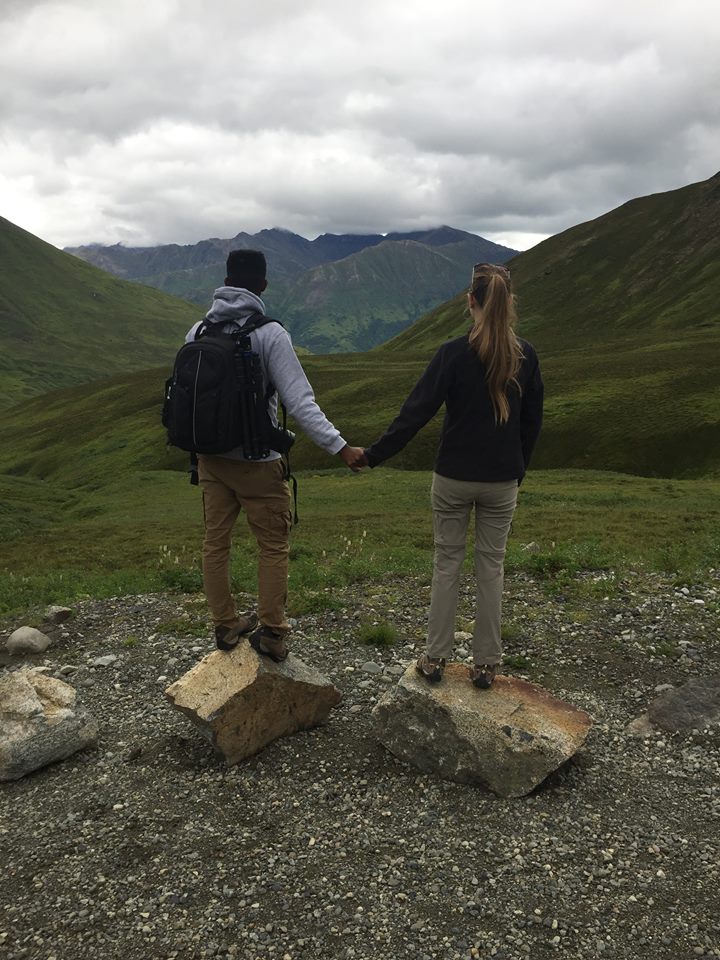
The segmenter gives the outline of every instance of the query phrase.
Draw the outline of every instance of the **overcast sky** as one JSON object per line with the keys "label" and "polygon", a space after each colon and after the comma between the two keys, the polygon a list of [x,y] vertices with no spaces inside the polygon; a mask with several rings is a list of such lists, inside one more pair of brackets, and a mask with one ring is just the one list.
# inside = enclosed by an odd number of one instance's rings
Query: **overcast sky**
{"label": "overcast sky", "polygon": [[322,232],[382,232],[448,224],[521,248],[636,197],[705,179],[720,170],[720,5],[712,0],[512,0],[505,3],[476,0],[81,0],[0,0],[0,214],[58,246],[94,242],[129,244],[187,243],[280,225],[311,238]]}

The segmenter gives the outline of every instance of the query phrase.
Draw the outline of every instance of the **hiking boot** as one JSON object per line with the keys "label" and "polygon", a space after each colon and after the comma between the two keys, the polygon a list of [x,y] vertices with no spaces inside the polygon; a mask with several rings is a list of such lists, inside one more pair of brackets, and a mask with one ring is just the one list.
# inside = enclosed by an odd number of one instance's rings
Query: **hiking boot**
{"label": "hiking boot", "polygon": [[238,644],[242,636],[248,633],[256,627],[258,621],[255,613],[245,613],[240,616],[237,624],[233,627],[221,626],[216,626],[215,631],[215,638],[216,646],[219,650],[230,651],[234,649]]}
{"label": "hiking boot", "polygon": [[470,678],[474,686],[481,689],[489,689],[496,678],[497,672],[497,665],[480,664],[475,664],[470,669]]}
{"label": "hiking boot", "polygon": [[251,635],[249,639],[250,645],[260,654],[266,656],[276,662],[282,662],[288,657],[288,647],[286,641],[287,632],[278,632],[265,625],[260,625]]}
{"label": "hiking boot", "polygon": [[416,671],[426,680],[432,683],[439,682],[442,678],[446,662],[445,658],[432,658],[424,654],[416,663]]}

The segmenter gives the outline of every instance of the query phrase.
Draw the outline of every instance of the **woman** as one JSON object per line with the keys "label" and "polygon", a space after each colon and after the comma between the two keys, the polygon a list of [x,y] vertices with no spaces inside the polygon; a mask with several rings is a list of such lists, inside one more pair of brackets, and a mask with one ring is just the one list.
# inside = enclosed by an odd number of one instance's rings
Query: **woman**
{"label": "woman", "polygon": [[467,305],[474,324],[468,334],[442,344],[384,436],[365,451],[364,461],[373,468],[399,452],[445,403],[446,411],[433,475],[432,498],[435,554],[426,653],[417,661],[417,671],[429,682],[439,681],[453,648],[460,573],[465,554],[469,514],[475,508],[475,556],[476,604],[471,681],[476,687],[488,689],[494,681],[502,653],[500,625],[504,554],[520,483],[527,469],[542,422],[543,386],[535,348],[515,335],[516,312],[509,271],[504,266],[482,263],[474,266]]}

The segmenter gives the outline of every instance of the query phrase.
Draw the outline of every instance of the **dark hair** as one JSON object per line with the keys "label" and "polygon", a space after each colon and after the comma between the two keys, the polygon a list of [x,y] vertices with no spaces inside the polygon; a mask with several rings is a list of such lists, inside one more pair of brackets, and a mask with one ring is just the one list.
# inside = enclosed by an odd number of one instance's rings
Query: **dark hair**
{"label": "dark hair", "polygon": [[227,281],[228,285],[248,289],[254,292],[260,292],[266,279],[266,260],[264,254],[260,251],[248,249],[238,249],[230,251],[226,263]]}

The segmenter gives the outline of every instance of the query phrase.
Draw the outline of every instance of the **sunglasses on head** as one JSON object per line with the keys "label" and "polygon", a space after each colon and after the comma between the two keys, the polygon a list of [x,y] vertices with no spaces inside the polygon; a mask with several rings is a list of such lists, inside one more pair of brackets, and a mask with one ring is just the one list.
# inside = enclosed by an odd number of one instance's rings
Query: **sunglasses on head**
{"label": "sunglasses on head", "polygon": [[510,274],[508,269],[502,265],[484,262],[474,264],[472,271],[472,279],[474,280],[477,274],[489,274],[495,272],[500,273],[509,278]]}

